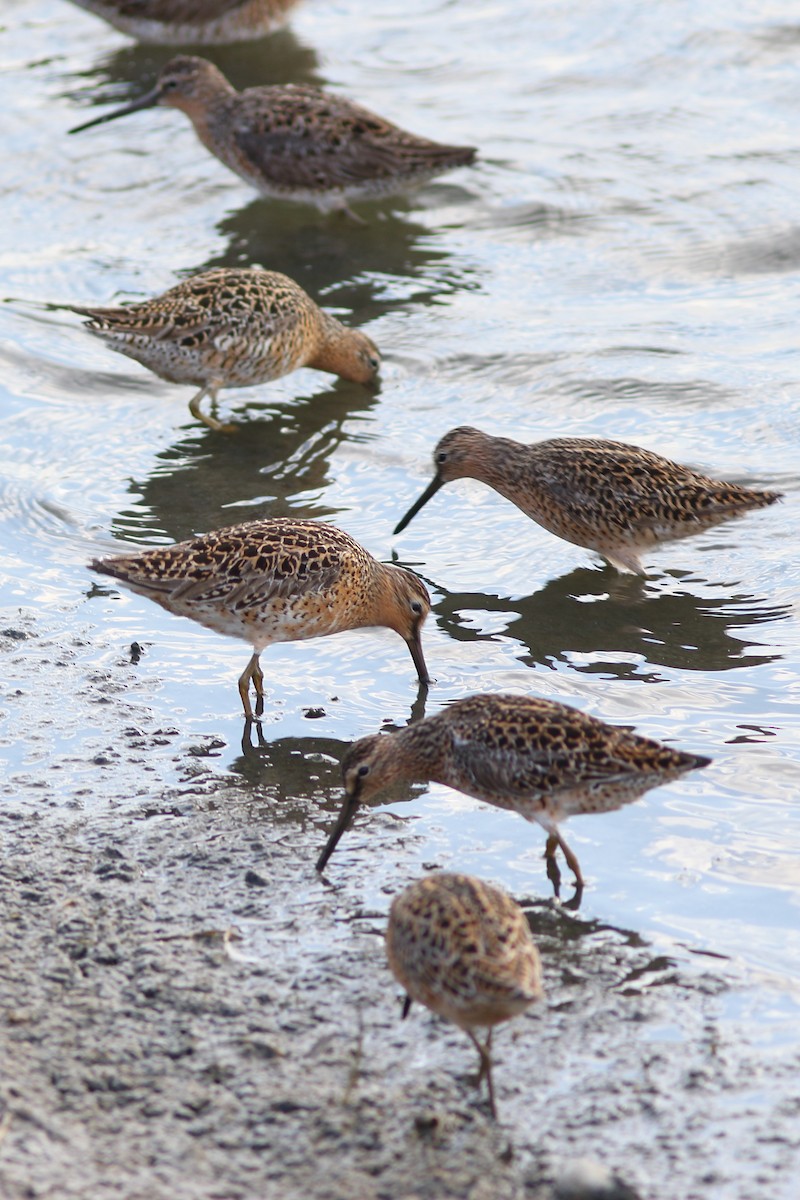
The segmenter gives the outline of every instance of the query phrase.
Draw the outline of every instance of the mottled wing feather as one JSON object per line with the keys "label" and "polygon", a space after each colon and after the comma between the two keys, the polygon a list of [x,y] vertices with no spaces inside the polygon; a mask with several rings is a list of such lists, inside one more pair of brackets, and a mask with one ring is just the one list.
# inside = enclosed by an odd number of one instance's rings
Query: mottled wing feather
{"label": "mottled wing feather", "polygon": [[[182,607],[217,602],[238,607],[251,602],[323,592],[334,587],[341,577],[343,564],[359,547],[334,527],[287,521],[285,525],[267,520],[261,530],[248,524],[186,542],[142,553],[95,561],[93,568],[117,578],[168,607],[174,602]],[[318,539],[327,535],[323,552],[318,552]]]}
{"label": "mottled wing feather", "polygon": [[409,990],[435,1011],[458,1009],[466,1011],[471,1005],[498,1002],[528,1002],[539,990],[538,960],[524,915],[510,899],[492,888],[492,910],[479,908],[468,883],[464,894],[459,894],[459,884],[455,881],[448,889],[446,899],[428,890],[423,906],[407,919],[395,921],[392,931],[392,948],[396,962],[400,964]]}
{"label": "mottled wing feather", "polygon": [[[754,506],[756,493],[706,477],[648,451],[601,439],[583,439],[573,446],[568,439],[547,442],[552,473],[546,470],[542,482],[546,484],[549,495],[579,522],[593,512],[601,513],[604,523],[628,531],[659,530],[681,522],[701,526],[709,520],[721,519]],[[613,494],[613,506],[604,503],[605,494]],[[541,472],[541,459],[536,468]]]}
{"label": "mottled wing feather", "polygon": [[483,1001],[506,1002],[517,1000],[521,1001],[530,998],[529,993],[515,982],[514,977],[517,972],[517,956],[502,959],[490,958],[474,960],[470,965],[469,980],[472,994],[475,999],[479,998]]}
{"label": "mottled wing feather", "polygon": [[[408,945],[400,950],[401,957],[409,964],[413,963],[408,978],[409,988],[424,1003],[435,1010],[441,1007],[441,1000],[447,1005],[454,1003],[460,1007],[474,1002],[479,996],[472,962],[465,959],[458,941],[448,943],[443,939],[438,939],[436,928],[426,930],[417,929],[408,940]],[[416,941],[420,934],[425,946],[425,955],[416,954]]]}
{"label": "mottled wing feather", "polygon": [[88,317],[87,327],[101,335],[128,337],[144,336],[153,341],[178,340],[203,334],[208,325],[208,312],[187,302],[182,307],[179,314],[158,308],[155,304],[137,303],[116,308],[93,308],[72,306],[72,311]]}
{"label": "mottled wing feather", "polygon": [[568,764],[558,750],[541,747],[503,750],[489,744],[480,744],[480,740],[473,739],[458,746],[459,767],[474,784],[475,794],[496,796],[499,804],[503,799],[524,796],[532,798],[570,790],[576,786],[611,781],[631,775],[630,767],[620,763],[616,769],[609,763],[593,763],[589,758],[573,753]]}
{"label": "mottled wing feather", "polygon": [[273,112],[264,111],[263,92],[250,103],[244,92],[233,131],[234,140],[242,155],[254,169],[283,187],[310,189],[352,186],[382,177],[391,178],[406,172],[434,170],[451,156],[455,162],[466,149],[446,147],[409,134],[360,106],[325,95],[312,88],[288,85],[276,91],[276,104]]}
{"label": "mottled wing feather", "polygon": [[243,576],[233,573],[223,576],[213,569],[181,579],[158,577],[148,572],[121,569],[113,570],[96,563],[96,569],[102,569],[135,588],[169,603],[188,607],[216,603],[231,609],[264,603],[275,599],[297,597],[307,590],[308,594],[326,591],[334,586],[340,576],[336,568],[277,576],[254,570]]}
{"label": "mottled wing feather", "polygon": [[532,940],[526,918],[515,902],[506,897],[502,907],[502,919],[484,923],[481,928],[480,953],[471,963],[471,981],[477,995],[502,1000],[526,997],[538,991],[538,958],[532,951]]}
{"label": "mottled wing feather", "polygon": [[[313,191],[322,188],[344,186],[359,177],[350,160],[335,146],[301,130],[267,129],[248,123],[233,130],[235,142],[251,169],[281,188]],[[361,177],[374,177],[374,172],[365,172],[362,168]]]}
{"label": "mottled wing feather", "polygon": [[[217,19],[242,7],[242,0],[161,0],[157,19],[166,23],[200,24]],[[119,15],[129,19],[155,19],[153,0],[123,0],[116,5]]]}
{"label": "mottled wing feather", "polygon": [[[494,699],[500,716],[496,722],[486,721],[479,705],[463,704],[457,720],[448,722],[454,756],[461,778],[452,784],[481,797],[490,797],[500,806],[517,797],[537,798],[568,792],[577,787],[605,786],[632,780],[632,776],[663,770],[674,751],[618,727],[605,726],[577,710],[555,711],[551,705],[529,699],[526,705],[517,696],[506,703],[501,696]],[[453,710],[443,715],[452,719]]]}
{"label": "mottled wing feather", "polygon": [[296,308],[283,310],[257,304],[258,294],[253,287],[249,299],[240,299],[221,296],[213,304],[202,304],[196,292],[183,284],[180,291],[174,290],[152,301],[114,308],[73,307],[73,311],[90,318],[87,327],[101,336],[128,338],[146,337],[149,341],[183,343],[189,341],[214,348],[223,353],[239,352],[246,355],[251,352],[257,334],[268,341],[296,328],[299,319]]}

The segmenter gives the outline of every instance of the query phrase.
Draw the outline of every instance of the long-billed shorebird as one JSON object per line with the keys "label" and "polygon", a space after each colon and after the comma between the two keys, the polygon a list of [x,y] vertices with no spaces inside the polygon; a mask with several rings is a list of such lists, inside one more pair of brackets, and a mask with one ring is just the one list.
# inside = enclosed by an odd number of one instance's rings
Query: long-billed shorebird
{"label": "long-billed shorebird", "polygon": [[223,44],[262,37],[283,23],[287,12],[298,0],[72,0],[79,6],[101,17],[118,30],[140,41],[178,46]]}
{"label": "long-billed shorebird", "polygon": [[[540,959],[523,910],[505,892],[474,877],[452,873],[436,873],[412,883],[392,900],[386,935],[387,954],[392,972],[406,993],[402,1017],[406,1016],[414,999],[465,1031],[478,1051],[480,1063],[476,1086],[486,1079],[492,1116],[496,1117],[490,1044],[494,1026],[519,1014],[543,996]],[[482,1043],[474,1030],[486,1028],[486,1038]]]}
{"label": "long-billed shorebird", "polygon": [[557,702],[513,694],[478,694],[456,701],[437,714],[389,734],[373,734],[354,742],[341,761],[345,798],[339,817],[316,864],[321,873],[358,807],[394,782],[442,784],[543,825],[548,835],[546,850],[549,876],[558,890],[559,874],[555,860],[556,848],[560,848],[580,890],[584,882],[578,861],[558,831],[558,823],[572,815],[616,810],[651,789],[709,763],[710,759],[676,750]]}
{"label": "long-billed shorebird", "polygon": [[180,543],[94,560],[90,566],[178,615],[187,616],[216,631],[248,641],[254,651],[238,684],[246,718],[253,719],[248,687],[252,679],[257,697],[256,717],[263,713],[264,689],[259,655],[270,643],[308,639],[362,627],[383,626],[395,630],[407,643],[421,684],[429,683],[421,643],[421,629],[431,606],[426,586],[414,573],[399,566],[378,562],[347,533],[330,525],[311,520],[278,518],[257,520],[218,530]]}
{"label": "long-billed shorebird", "polygon": [[238,92],[212,63],[199,57],[179,56],[166,64],[154,89],[138,100],[72,129],[73,133],[158,104],[184,110],[204,146],[263,195],[314,204],[323,211],[338,209],[350,212],[349,202],[369,199],[408,190],[449,169],[473,162],[475,148],[441,144],[410,134],[380,116],[348,100],[306,85],[259,86]]}
{"label": "long-billed shorebird", "polygon": [[354,383],[371,384],[377,379],[381,358],[375,345],[362,331],[350,329],[319,307],[296,282],[281,273],[254,268],[215,268],[188,278],[156,298],[119,307],[69,307],[89,319],[86,327],[117,351],[140,362],[162,378],[175,383],[190,384],[201,388],[188,404],[193,415],[215,430],[232,429],[199,408],[203,397],[209,396],[214,406],[220,389],[255,385],[274,380],[304,366],[335,374]]}
{"label": "long-billed shorebird", "polygon": [[694,535],[750,510],[765,507],[781,498],[781,493],[753,490],[736,484],[715,480],[645,449],[604,439],[560,438],[527,445],[506,438],[491,436],[471,427],[454,428],[440,440],[434,451],[435,477],[393,531],[397,535],[444,484],[458,478],[474,478],[490,486],[544,528],[567,541],[598,553],[617,569],[645,575],[640,556],[660,543]]}

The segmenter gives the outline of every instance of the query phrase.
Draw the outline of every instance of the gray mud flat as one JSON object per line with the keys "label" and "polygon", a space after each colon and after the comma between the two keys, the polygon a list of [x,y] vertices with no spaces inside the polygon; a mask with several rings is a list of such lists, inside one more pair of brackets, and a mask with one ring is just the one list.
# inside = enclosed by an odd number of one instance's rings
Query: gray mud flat
{"label": "gray mud flat", "polygon": [[[547,1002],[497,1035],[498,1125],[470,1083],[475,1053],[462,1034],[417,1008],[401,1023],[397,990],[386,967],[381,936],[391,893],[415,870],[414,845],[384,813],[369,813],[370,854],[339,852],[322,882],[312,867],[332,814],[306,795],[281,799],[210,768],[220,740],[188,745],[140,699],[126,695],[124,670],[89,668],[79,638],[70,646],[29,619],[1,640],[7,685],[2,698],[6,746],[27,730],[31,760],[4,783],[0,904],[2,1059],[0,1194],[7,1200],[27,1198],[156,1200],[302,1197],[368,1200],[550,1198],[565,1165],[584,1157],[604,1163],[644,1197],[787,1199],[797,1196],[798,1060],[749,1044],[726,1014],[727,1001],[747,988],[721,963],[719,972],[662,957],[638,937],[536,898],[526,902],[545,965]],[[54,706],[39,717],[41,688],[53,677],[74,701],[55,723],[72,748],[58,758],[47,751]],[[364,906],[371,875],[382,862],[387,877],[383,910]]]}

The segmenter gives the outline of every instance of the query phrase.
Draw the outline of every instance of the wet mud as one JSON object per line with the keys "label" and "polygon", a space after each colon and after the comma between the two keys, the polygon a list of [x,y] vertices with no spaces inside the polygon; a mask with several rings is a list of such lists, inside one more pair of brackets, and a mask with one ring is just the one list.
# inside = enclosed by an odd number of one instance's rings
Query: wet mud
{"label": "wet mud", "polygon": [[[313,868],[339,796],[334,755],[297,756],[297,794],[285,772],[276,790],[268,747],[248,756],[250,777],[217,767],[224,745],[214,732],[192,742],[158,719],[147,695],[131,688],[127,656],[110,645],[101,671],[66,617],[65,629],[23,612],[2,634],[4,748],[27,741],[25,756],[4,781],[0,820],[0,1011],[3,1051],[0,1123],[0,1196],[21,1199],[250,1200],[254,1197],[379,1200],[509,1200],[575,1196],[776,1200],[795,1196],[798,1141],[797,1052],[754,1043],[735,1014],[748,1002],[749,984],[726,960],[667,956],[635,934],[557,904],[533,886],[523,901],[543,956],[547,1001],[499,1032],[496,1042],[497,1125],[473,1086],[474,1052],[464,1035],[418,1007],[401,1023],[399,994],[384,960],[383,931],[391,894],[419,870],[421,848],[412,827],[377,809],[369,812],[369,854],[343,853],[322,880]],[[570,1169],[582,1158],[608,1170],[605,1184],[571,1183]]]}

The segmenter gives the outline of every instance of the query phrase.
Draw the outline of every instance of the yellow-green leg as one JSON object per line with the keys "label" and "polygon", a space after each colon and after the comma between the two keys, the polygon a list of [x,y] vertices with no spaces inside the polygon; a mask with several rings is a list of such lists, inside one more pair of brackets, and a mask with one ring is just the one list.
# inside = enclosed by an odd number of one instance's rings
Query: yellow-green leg
{"label": "yellow-green leg", "polygon": [[549,833],[546,845],[545,856],[547,860],[547,870],[548,876],[553,882],[553,875],[560,881],[560,873],[555,858],[556,849],[560,848],[569,867],[574,873],[576,886],[583,890],[584,882],[579,864],[575,855],[558,832]]}
{"label": "yellow-green leg", "polygon": [[216,404],[219,384],[207,384],[190,400],[189,407],[192,415],[213,430],[219,432],[233,432],[237,429],[237,425],[220,422],[209,413],[205,413],[200,407],[200,403],[207,394],[210,398],[212,406]]}
{"label": "yellow-green leg", "polygon": [[497,1116],[494,1093],[492,1074],[491,1050],[492,1030],[489,1029],[485,1042],[483,1045],[471,1029],[466,1031],[479,1053],[480,1063],[479,1071],[476,1080],[476,1087],[480,1087],[481,1082],[486,1079],[491,1116],[496,1120]]}
{"label": "yellow-green leg", "polygon": [[343,198],[341,203],[338,207],[338,211],[349,220],[360,226],[365,227],[368,225],[367,220],[354,212]]}
{"label": "yellow-green leg", "polygon": [[260,667],[259,656],[254,654],[255,662],[252,673],[252,677],[257,696],[255,708],[256,717],[259,718],[263,715],[264,705],[264,678],[263,673]]}
{"label": "yellow-green leg", "polygon": [[[263,674],[259,662],[259,654],[254,652],[238,682],[239,691],[243,706],[246,719],[251,720],[261,716],[263,712],[264,702]],[[253,681],[257,697],[255,715],[251,706],[249,694],[249,685],[251,680]]]}

